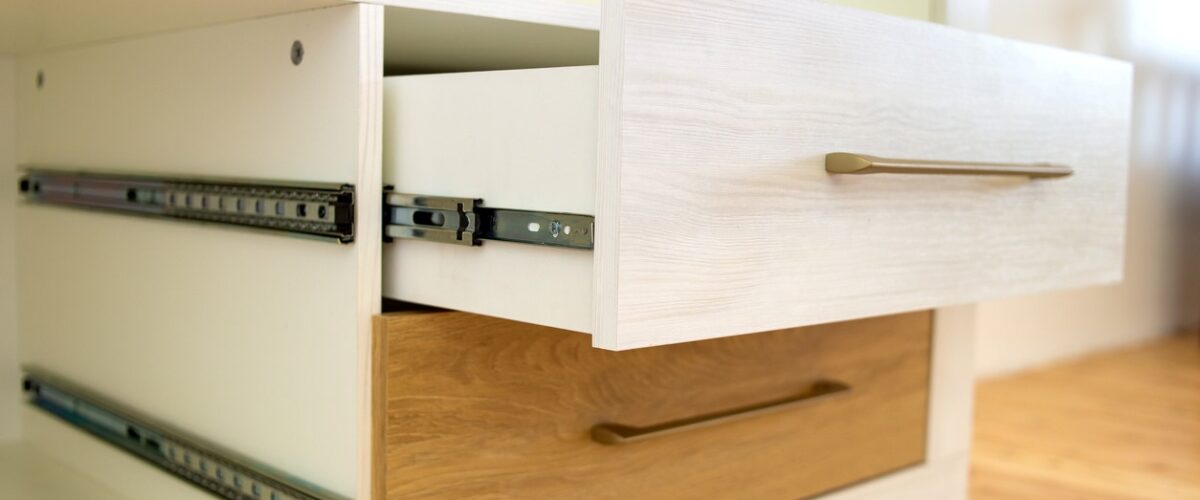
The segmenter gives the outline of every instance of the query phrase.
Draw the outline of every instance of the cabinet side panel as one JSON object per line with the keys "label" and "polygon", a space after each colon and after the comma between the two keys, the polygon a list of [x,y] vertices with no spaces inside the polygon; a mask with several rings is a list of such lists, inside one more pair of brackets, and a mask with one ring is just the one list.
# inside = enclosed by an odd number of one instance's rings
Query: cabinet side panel
{"label": "cabinet side panel", "polygon": [[[233,228],[26,204],[18,207],[18,271],[21,359],[177,427],[317,485],[353,497],[359,489],[368,396],[364,383],[371,314],[377,310],[378,240],[378,144],[364,139],[378,130],[378,94],[368,95],[371,85],[378,87],[380,62],[364,62],[369,44],[363,42],[366,6],[350,5],[28,56],[19,61],[19,156],[23,166],[46,166],[88,171],[122,170],[155,175],[189,175],[352,184],[360,188],[358,242],[342,245]],[[304,60],[295,65],[289,53],[295,40],[304,44]]]}

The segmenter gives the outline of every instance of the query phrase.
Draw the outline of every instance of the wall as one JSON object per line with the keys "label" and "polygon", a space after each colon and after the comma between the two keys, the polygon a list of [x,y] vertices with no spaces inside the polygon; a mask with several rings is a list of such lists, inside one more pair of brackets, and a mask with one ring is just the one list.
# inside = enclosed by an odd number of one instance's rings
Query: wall
{"label": "wall", "polygon": [[17,413],[21,400],[18,385],[16,319],[15,277],[15,200],[16,196],[15,155],[15,61],[10,57],[0,55],[0,441],[15,438],[19,432]]}
{"label": "wall", "polygon": [[[1127,345],[1175,332],[1182,323],[1180,301],[1180,216],[1178,191],[1174,188],[1181,171],[1170,158],[1187,143],[1176,133],[1187,116],[1178,99],[1197,87],[1186,78],[1156,69],[1138,66],[1135,79],[1134,114],[1125,271],[1125,279],[1121,284],[982,303],[977,308],[977,372],[982,376],[998,375],[1095,351]],[[1124,2],[1101,0],[991,0],[989,31],[1000,36],[1112,56],[1128,56],[1127,35],[1129,17]]]}

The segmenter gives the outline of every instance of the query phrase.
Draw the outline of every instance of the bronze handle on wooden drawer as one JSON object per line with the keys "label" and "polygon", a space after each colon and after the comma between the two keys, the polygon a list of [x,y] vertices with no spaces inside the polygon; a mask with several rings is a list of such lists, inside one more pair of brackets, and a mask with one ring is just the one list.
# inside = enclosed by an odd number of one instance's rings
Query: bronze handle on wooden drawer
{"label": "bronze handle on wooden drawer", "polygon": [[591,428],[592,439],[599,443],[609,445],[625,444],[644,440],[659,436],[706,427],[790,409],[805,404],[837,395],[846,393],[851,389],[849,385],[837,381],[827,380],[818,380],[802,393],[789,397],[718,412],[642,427],[637,427],[608,423],[597,424]]}
{"label": "bronze handle on wooden drawer", "polygon": [[1072,175],[1074,170],[1070,166],[1047,163],[1032,163],[1028,164],[938,161],[889,159],[850,153],[839,152],[826,155],[826,171],[832,174],[863,174],[886,173],[966,175],[1007,175],[1031,177],[1059,177]]}

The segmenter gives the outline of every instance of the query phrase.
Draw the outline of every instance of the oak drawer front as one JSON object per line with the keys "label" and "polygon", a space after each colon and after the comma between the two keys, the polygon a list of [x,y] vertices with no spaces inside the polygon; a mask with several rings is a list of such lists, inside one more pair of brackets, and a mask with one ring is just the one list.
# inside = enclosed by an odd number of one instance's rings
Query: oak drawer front
{"label": "oak drawer front", "polygon": [[[382,316],[377,322],[376,364],[377,478],[389,498],[800,498],[921,462],[924,456],[931,313],[917,313],[617,353],[592,348],[586,335],[458,312],[416,312]],[[744,408],[811,391],[820,380],[849,386],[778,411],[664,433],[621,444],[601,444],[590,435],[599,423],[643,428]]]}
{"label": "oak drawer front", "polygon": [[[700,6],[685,0],[618,0],[606,2],[601,64],[596,264],[597,345],[622,348],[810,324],[1118,280],[1122,270],[1132,71],[1127,63],[970,33],[932,24],[802,0],[711,1]],[[848,152],[896,159],[1070,165],[1072,176],[1040,179],[990,175],[831,175],[824,170],[827,153]]]}

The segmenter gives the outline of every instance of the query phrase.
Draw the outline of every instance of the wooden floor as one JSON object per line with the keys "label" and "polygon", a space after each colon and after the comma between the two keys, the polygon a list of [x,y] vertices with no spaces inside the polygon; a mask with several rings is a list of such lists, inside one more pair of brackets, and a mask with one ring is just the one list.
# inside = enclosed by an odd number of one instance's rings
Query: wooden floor
{"label": "wooden floor", "polygon": [[1014,499],[1200,499],[1200,343],[1195,335],[1165,339],[1147,345],[1099,355],[979,384],[970,494],[973,500]]}

